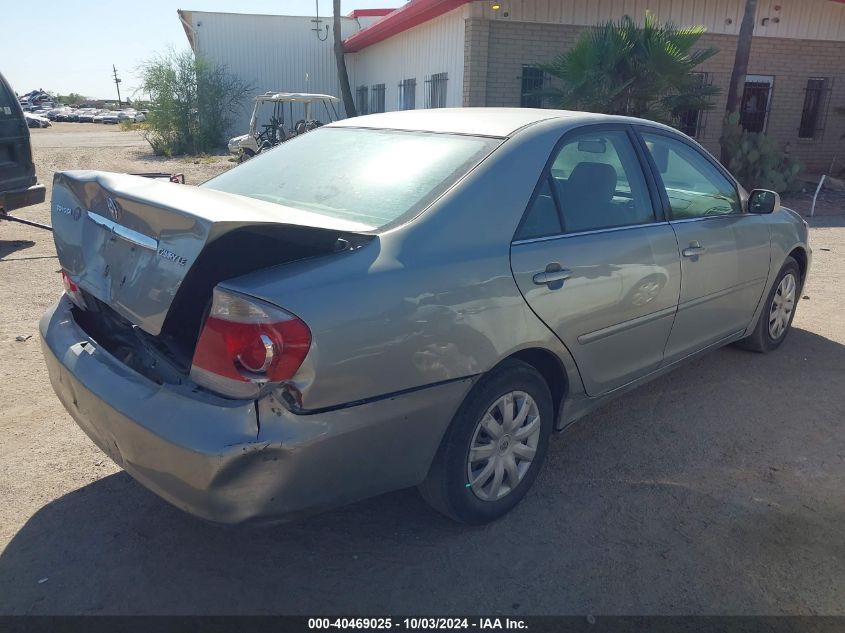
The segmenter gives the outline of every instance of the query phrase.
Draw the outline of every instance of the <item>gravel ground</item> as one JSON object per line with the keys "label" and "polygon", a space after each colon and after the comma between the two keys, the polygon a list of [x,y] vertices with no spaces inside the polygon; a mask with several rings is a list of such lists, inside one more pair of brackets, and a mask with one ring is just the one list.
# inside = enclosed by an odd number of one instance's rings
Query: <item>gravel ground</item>
{"label": "gravel ground", "polygon": [[[399,491],[287,526],[228,528],[208,524],[181,513],[142,488],[111,463],[72,422],[51,391],[37,338],[37,319],[61,292],[50,234],[8,222],[0,225],[0,452],[0,614],[250,613],[715,614],[845,614],[845,396],[840,389],[845,377],[845,282],[845,215],[813,219],[814,263],[792,333],[778,352],[763,356],[727,347],[619,399],[555,437],[543,472],[519,509],[494,524],[476,529],[457,526],[427,509],[414,490]],[[148,158],[143,141],[133,134],[86,124],[64,124],[32,132],[40,178],[48,184],[55,168],[92,167],[126,171],[183,171],[194,184],[230,166],[223,157],[207,164]],[[47,205],[18,212],[26,218],[48,220]]]}

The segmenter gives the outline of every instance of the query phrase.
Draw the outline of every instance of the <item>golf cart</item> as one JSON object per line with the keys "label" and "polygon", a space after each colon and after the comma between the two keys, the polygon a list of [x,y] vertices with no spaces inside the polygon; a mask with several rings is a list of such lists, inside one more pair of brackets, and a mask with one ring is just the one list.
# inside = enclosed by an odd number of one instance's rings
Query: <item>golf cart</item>
{"label": "golf cart", "polygon": [[321,94],[295,93],[278,93],[268,92],[255,98],[256,103],[251,117],[249,130],[247,134],[230,139],[228,143],[229,152],[238,156],[240,162],[289,139],[321,126],[326,122],[330,122],[340,119],[334,103],[340,101],[337,97]]}

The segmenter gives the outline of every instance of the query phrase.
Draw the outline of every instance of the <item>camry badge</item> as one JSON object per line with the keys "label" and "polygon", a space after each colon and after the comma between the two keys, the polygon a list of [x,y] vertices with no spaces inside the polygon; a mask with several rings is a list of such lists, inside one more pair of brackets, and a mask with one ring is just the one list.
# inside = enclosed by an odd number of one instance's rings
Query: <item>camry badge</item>
{"label": "camry badge", "polygon": [[166,248],[158,248],[158,255],[166,260],[173,262],[184,267],[187,263],[187,259],[173,252]]}

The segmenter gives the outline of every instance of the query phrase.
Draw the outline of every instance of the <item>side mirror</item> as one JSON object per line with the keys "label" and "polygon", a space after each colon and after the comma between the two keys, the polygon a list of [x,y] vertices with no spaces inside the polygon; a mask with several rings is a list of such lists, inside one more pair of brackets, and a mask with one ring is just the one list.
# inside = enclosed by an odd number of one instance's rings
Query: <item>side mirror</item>
{"label": "side mirror", "polygon": [[778,193],[773,191],[761,189],[755,189],[750,193],[747,204],[748,213],[761,214],[769,214],[779,209],[781,205],[780,197]]}

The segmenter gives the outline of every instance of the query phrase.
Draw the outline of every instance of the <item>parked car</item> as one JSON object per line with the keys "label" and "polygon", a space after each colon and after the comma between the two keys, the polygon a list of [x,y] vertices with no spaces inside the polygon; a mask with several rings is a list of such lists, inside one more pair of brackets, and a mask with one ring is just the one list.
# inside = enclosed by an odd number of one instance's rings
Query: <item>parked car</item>
{"label": "parked car", "polygon": [[51,121],[57,121],[61,120],[61,116],[70,110],[65,106],[61,106],[52,109],[47,112],[46,115]]}
{"label": "parked car", "polygon": [[45,116],[29,112],[25,112],[24,117],[29,128],[43,128],[51,126],[51,121]]}
{"label": "parked car", "polygon": [[98,110],[92,118],[92,122],[97,123],[104,123],[104,118],[110,115],[112,111],[106,110]]}
{"label": "parked car", "polygon": [[668,126],[631,118],[549,110],[465,108],[398,112],[346,119],[293,139],[197,187],[180,186],[89,170],[56,174],[52,199],[54,235],[66,293],[39,323],[51,382],[64,406],[93,441],[138,481],[185,511],[219,522],[288,518],[415,484],[434,507],[461,522],[480,523],[500,517],[525,496],[542,465],[551,435],[607,401],[708,351],[735,342],[760,353],[777,349],[787,336],[811,261],[807,224],[771,191],[747,191],[699,144]]}
{"label": "parked car", "polygon": [[0,174],[0,214],[22,207],[42,203],[45,198],[45,185],[38,184],[31,150],[29,129],[19,102],[14,91],[0,73],[0,154],[3,158]]}
{"label": "parked car", "polygon": [[120,119],[120,112],[115,111],[111,111],[101,116],[101,122],[105,124],[117,124]]}
{"label": "parked car", "polygon": [[79,122],[93,122],[94,117],[99,111],[95,108],[86,108],[78,111],[78,115],[76,120]]}

